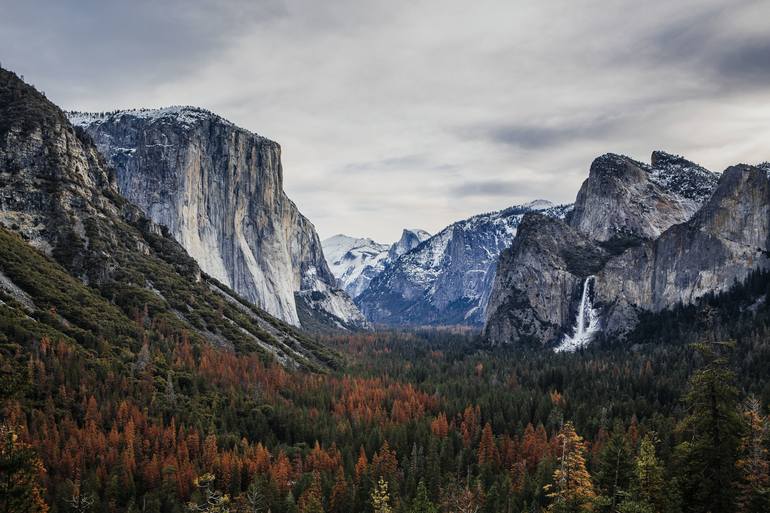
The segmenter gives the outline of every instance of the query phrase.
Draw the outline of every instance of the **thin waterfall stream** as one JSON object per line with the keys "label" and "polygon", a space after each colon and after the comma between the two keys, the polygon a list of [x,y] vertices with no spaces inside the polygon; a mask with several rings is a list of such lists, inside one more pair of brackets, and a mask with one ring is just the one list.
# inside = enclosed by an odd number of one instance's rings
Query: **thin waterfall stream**
{"label": "thin waterfall stream", "polygon": [[593,307],[591,295],[595,281],[595,276],[588,276],[584,281],[580,304],[578,310],[575,325],[572,331],[572,335],[566,335],[554,350],[555,352],[570,351],[574,351],[588,344],[599,329],[599,322],[598,311]]}

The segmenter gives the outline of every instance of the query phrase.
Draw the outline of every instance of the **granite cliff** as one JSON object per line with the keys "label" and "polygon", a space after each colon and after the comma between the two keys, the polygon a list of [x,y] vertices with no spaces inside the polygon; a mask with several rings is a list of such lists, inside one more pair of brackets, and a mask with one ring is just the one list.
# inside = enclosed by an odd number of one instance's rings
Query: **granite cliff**
{"label": "granite cliff", "polygon": [[275,142],[243,129],[208,111],[191,107],[109,112],[101,114],[69,113],[71,123],[84,129],[115,170],[119,193],[140,207],[154,222],[164,226],[198,263],[205,272],[268,312],[296,326],[302,325],[300,315],[318,317],[310,324],[346,329],[365,328],[366,322],[349,297],[338,288],[323,255],[321,244],[313,225],[284,193],[280,146]]}

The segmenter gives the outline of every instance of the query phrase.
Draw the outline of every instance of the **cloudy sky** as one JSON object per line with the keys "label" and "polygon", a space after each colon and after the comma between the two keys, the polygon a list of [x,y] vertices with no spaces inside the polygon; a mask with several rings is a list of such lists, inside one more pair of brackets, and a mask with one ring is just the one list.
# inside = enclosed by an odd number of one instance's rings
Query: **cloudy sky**
{"label": "cloudy sky", "polygon": [[594,156],[611,151],[647,160],[652,149],[667,149],[719,171],[731,163],[770,161],[770,3],[766,0],[589,1],[451,0],[133,0],[0,0],[0,64],[20,73],[65,109],[98,110],[190,104],[204,107],[283,145],[285,189],[325,237],[340,232],[389,242],[398,237],[402,227],[420,227],[433,232],[458,219],[542,197],[558,202],[571,202]]}

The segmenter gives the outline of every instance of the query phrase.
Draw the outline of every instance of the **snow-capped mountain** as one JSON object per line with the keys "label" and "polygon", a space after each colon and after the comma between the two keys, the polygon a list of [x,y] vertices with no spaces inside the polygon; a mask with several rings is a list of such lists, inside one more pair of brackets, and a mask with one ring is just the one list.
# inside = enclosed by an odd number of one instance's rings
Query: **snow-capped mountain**
{"label": "snow-capped mountain", "polygon": [[384,269],[384,262],[387,258],[389,245],[378,243],[368,238],[355,238],[339,234],[321,241],[324,254],[332,274],[337,278],[339,286],[345,290],[350,296],[354,298],[367,288],[371,279]]}
{"label": "snow-capped mountain", "polygon": [[389,245],[378,243],[369,238],[356,238],[340,234],[333,236],[322,241],[322,247],[331,271],[337,279],[340,286],[353,298],[359,296],[369,285],[372,279],[384,270],[387,265],[431,236],[429,233],[420,229],[404,229],[401,238],[396,243]]}
{"label": "snow-capped mountain", "polygon": [[371,322],[394,325],[423,324],[482,324],[499,254],[510,245],[522,216],[527,212],[538,211],[554,217],[564,217],[572,205],[557,206],[542,199],[530,204],[515,206],[501,211],[478,215],[451,225],[399,257],[372,279],[368,288],[356,298],[356,302]]}

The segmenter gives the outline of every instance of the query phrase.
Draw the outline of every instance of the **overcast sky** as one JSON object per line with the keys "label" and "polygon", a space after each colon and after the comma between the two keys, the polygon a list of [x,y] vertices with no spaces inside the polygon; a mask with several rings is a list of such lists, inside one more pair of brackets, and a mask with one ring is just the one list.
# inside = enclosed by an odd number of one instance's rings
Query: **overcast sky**
{"label": "overcast sky", "polygon": [[22,75],[65,109],[102,110],[187,104],[205,107],[282,145],[286,191],[324,237],[340,232],[390,242],[398,237],[402,227],[419,227],[433,232],[458,219],[542,197],[557,202],[571,202],[594,157],[606,152],[624,153],[647,162],[653,148],[676,152],[719,172],[731,163],[770,161],[770,0],[606,1],[288,0],[121,0],[0,0],[0,63]]}

